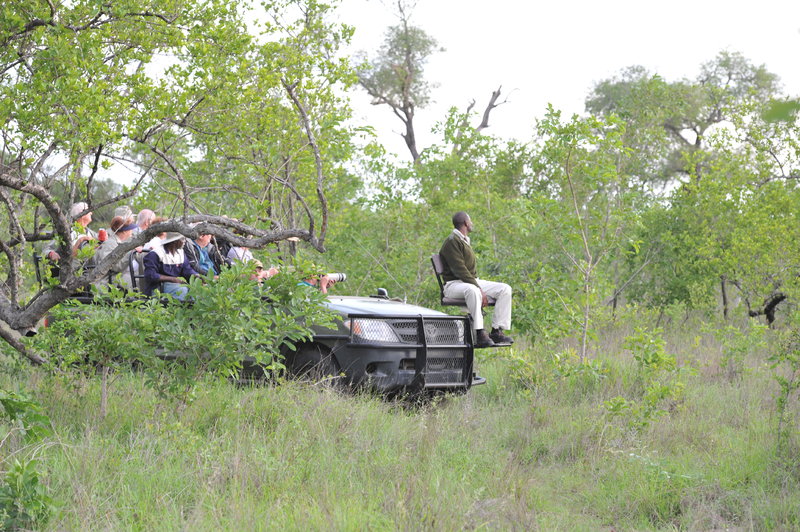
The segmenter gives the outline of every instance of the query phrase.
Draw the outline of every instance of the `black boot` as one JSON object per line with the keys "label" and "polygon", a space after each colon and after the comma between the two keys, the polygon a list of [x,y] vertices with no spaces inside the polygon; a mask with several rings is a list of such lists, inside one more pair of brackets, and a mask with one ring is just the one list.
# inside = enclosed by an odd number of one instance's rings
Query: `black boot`
{"label": "black boot", "polygon": [[498,328],[493,328],[490,335],[490,339],[496,344],[513,344],[514,340],[508,336],[503,333],[502,329]]}
{"label": "black boot", "polygon": [[476,330],[476,339],[475,348],[485,348],[492,347],[496,344],[494,342],[486,332],[483,328],[479,330]]}

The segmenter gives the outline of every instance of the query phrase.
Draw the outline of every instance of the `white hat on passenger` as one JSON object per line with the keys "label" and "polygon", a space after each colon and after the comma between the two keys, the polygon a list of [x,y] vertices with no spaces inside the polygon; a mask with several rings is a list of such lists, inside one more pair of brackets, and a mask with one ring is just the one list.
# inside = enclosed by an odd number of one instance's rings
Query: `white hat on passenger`
{"label": "white hat on passenger", "polygon": [[124,205],[116,208],[114,212],[114,216],[116,217],[118,216],[122,218],[126,221],[130,218],[133,217],[133,213],[131,209],[128,205]]}
{"label": "white hat on passenger", "polygon": [[162,245],[170,243],[181,239],[185,237],[181,233],[175,232],[167,232],[166,236],[165,237],[162,242]]}
{"label": "white hat on passenger", "polygon": [[70,209],[70,216],[74,219],[82,212],[88,208],[88,204],[85,202],[77,202],[72,205]]}

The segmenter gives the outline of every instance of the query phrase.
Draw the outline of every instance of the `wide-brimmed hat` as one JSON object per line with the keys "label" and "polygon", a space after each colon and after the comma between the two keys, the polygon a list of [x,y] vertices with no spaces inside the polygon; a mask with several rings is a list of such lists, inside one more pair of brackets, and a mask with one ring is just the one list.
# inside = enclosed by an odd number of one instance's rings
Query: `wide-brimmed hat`
{"label": "wide-brimmed hat", "polygon": [[162,242],[162,244],[167,244],[181,239],[185,237],[181,233],[173,232],[167,232],[165,237]]}

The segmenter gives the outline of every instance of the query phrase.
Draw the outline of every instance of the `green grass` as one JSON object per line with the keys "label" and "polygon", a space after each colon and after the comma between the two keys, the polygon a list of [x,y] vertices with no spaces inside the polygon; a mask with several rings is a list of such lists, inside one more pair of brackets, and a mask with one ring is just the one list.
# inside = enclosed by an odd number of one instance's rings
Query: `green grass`
{"label": "green grass", "polygon": [[[609,368],[606,378],[579,376],[546,379],[536,387],[522,387],[506,358],[481,354],[478,369],[490,382],[465,396],[447,397],[428,405],[410,406],[365,394],[351,395],[293,381],[274,387],[237,387],[224,382],[205,383],[188,408],[157,397],[137,374],[120,374],[112,386],[108,417],[98,417],[99,385],[94,378],[73,384],[32,370],[2,379],[4,388],[24,387],[39,400],[52,421],[55,433],[37,451],[47,473],[45,481],[59,508],[47,525],[52,530],[120,529],[125,530],[324,530],[468,529],[615,530],[796,529],[800,526],[800,471],[796,458],[800,442],[796,427],[789,442],[795,454],[776,456],[775,383],[761,353],[749,353],[744,374],[734,380],[718,367],[720,348],[708,336],[680,333],[686,325],[666,333],[669,348],[683,364],[690,360],[698,370],[686,377],[684,397],[639,432],[605,416],[602,402],[619,395],[636,397],[636,371],[629,353],[620,350],[620,337],[630,333],[626,327],[606,329],[596,356]],[[548,349],[527,343],[514,348],[515,355],[529,360],[546,377]],[[0,449],[3,458],[32,450],[6,442]]]}

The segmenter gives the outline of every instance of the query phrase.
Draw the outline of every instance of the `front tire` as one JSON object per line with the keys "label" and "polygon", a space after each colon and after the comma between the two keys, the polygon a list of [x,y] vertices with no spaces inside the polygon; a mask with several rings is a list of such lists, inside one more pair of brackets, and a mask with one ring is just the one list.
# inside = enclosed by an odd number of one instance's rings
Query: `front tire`
{"label": "front tire", "polygon": [[288,375],[293,378],[308,380],[315,382],[328,382],[333,386],[338,387],[342,382],[341,369],[335,357],[329,349],[316,343],[299,345],[297,350],[286,355],[285,364]]}

